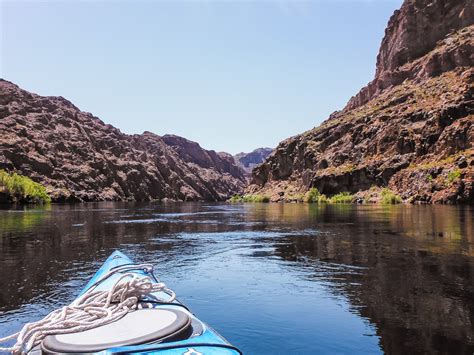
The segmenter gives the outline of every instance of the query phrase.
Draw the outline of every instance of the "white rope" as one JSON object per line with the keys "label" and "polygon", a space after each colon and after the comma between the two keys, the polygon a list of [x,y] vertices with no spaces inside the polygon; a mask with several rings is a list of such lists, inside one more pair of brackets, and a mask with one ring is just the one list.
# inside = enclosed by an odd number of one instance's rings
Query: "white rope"
{"label": "white rope", "polygon": [[21,331],[0,339],[0,344],[16,338],[16,343],[11,347],[0,347],[0,352],[10,352],[14,354],[26,354],[32,349],[41,343],[46,336],[56,334],[62,334],[85,331],[116,321],[137,308],[139,301],[154,292],[163,292],[169,295],[169,299],[159,301],[166,302],[172,302],[175,298],[175,293],[166,287],[164,283],[155,283],[147,276],[140,276],[135,273],[124,273],[109,290],[93,291],[99,284],[114,274],[128,271],[141,269],[148,273],[153,270],[153,266],[148,264],[140,265],[126,265],[115,269],[106,274],[81,296],[69,305],[53,311],[41,320],[25,324]]}

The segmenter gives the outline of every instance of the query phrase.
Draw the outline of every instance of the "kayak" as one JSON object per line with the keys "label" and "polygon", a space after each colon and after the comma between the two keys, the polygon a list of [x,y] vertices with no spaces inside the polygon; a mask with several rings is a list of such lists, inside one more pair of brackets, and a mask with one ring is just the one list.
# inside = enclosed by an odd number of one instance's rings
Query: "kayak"
{"label": "kayak", "polygon": [[[170,302],[163,301],[167,295],[164,291],[159,291],[140,300],[137,308],[116,321],[93,329],[89,329],[81,332],[48,335],[41,343],[41,353],[47,354],[87,353],[105,354],[159,354],[174,355],[178,354],[187,355],[230,355],[243,354],[228,342],[216,331],[196,317],[185,305],[175,299]],[[92,290],[97,291],[103,291],[111,288],[119,282],[124,273],[135,273],[138,277],[149,276],[155,284],[159,283],[155,276],[146,269],[135,268],[135,263],[120,251],[114,251],[80,293],[78,298],[87,294]],[[121,269],[125,271],[113,272]]]}

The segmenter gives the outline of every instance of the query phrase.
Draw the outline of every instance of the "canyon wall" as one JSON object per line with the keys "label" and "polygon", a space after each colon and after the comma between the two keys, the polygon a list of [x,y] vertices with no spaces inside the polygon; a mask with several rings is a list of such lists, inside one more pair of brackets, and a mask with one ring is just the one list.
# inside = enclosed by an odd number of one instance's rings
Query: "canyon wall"
{"label": "canyon wall", "polygon": [[236,166],[231,156],[203,149],[196,143],[177,136],[159,136],[149,132],[137,135],[127,135],[89,113],[83,112],[63,97],[44,97],[28,92],[5,80],[0,80],[0,169],[17,172],[45,185],[53,201],[154,200],[165,199],[187,201],[203,200],[214,201],[226,200],[230,196],[239,192],[244,188],[246,181],[243,171]]}
{"label": "canyon wall", "polygon": [[344,109],[334,113],[318,127],[281,142],[270,157],[265,162],[254,169],[247,193],[269,194],[272,201],[285,201],[314,187],[324,194],[331,195],[346,191],[353,193],[370,190],[373,186],[390,188],[407,201],[415,203],[473,203],[474,199],[474,84],[474,2],[466,0],[406,0],[390,19],[378,54],[375,78],[348,102]]}

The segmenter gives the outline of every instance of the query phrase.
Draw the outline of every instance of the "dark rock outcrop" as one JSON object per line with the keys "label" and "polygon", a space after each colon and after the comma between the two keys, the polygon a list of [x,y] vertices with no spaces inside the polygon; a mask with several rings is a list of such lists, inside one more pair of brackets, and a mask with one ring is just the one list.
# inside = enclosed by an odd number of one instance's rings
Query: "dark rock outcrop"
{"label": "dark rock outcrop", "polygon": [[250,174],[255,167],[263,162],[274,150],[270,148],[258,148],[249,153],[242,152],[237,154],[233,157],[238,166],[246,172],[246,173]]}
{"label": "dark rock outcrop", "polygon": [[356,192],[366,190],[373,186],[387,186],[396,191],[407,201],[429,203],[474,203],[474,174],[474,3],[466,0],[406,0],[390,19],[378,56],[375,79],[353,97],[342,111],[336,112],[318,127],[280,143],[271,156],[253,171],[252,182],[246,192],[269,194],[274,201],[285,200],[287,195],[305,192],[311,187],[317,187],[321,192],[329,195],[344,191]]}
{"label": "dark rock outcrop", "polygon": [[197,143],[175,136],[160,136],[147,132],[140,135],[128,135],[88,113],[81,111],[70,102],[61,97],[44,97],[30,93],[7,81],[0,79],[0,168],[18,172],[46,185],[54,201],[148,200],[160,199],[183,200],[224,200],[243,189],[245,185],[245,175],[234,163],[231,157],[202,149]]}
{"label": "dark rock outcrop", "polygon": [[474,3],[466,0],[406,0],[400,9],[395,11],[390,19],[377,57],[377,61],[375,78],[354,97],[347,103],[346,110],[350,110],[363,105],[380,94],[383,90],[400,84],[407,79],[421,79],[454,69],[459,66],[468,66],[472,64],[472,42],[468,41],[460,42],[455,36],[445,42],[445,48],[435,52],[423,60],[416,60],[430,53],[447,36],[473,24],[474,20]]}

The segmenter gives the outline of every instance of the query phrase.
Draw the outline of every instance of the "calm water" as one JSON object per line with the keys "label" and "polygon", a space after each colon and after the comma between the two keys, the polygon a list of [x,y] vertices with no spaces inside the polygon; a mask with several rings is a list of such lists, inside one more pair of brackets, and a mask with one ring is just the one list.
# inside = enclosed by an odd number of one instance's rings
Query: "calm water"
{"label": "calm water", "polygon": [[0,337],[14,331],[24,323],[43,316],[53,309],[72,301],[79,290],[113,250],[120,249],[137,260],[155,263],[158,274],[199,317],[213,326],[246,354],[378,353],[399,354],[431,353],[474,354],[474,212],[472,208],[444,206],[348,206],[292,204],[252,204],[238,205],[216,204],[146,204],[102,203],[98,204],[59,205],[18,210],[0,210]]}

